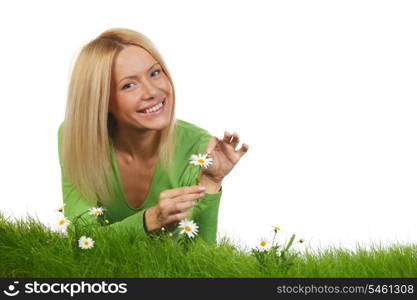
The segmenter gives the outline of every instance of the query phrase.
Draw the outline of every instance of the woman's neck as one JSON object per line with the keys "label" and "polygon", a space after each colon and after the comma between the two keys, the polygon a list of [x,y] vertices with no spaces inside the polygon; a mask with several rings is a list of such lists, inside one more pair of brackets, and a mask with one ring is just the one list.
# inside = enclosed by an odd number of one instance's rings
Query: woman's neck
{"label": "woman's neck", "polygon": [[128,162],[137,161],[146,161],[153,160],[157,156],[158,152],[159,143],[160,143],[161,132],[156,130],[142,130],[130,128],[121,128],[116,126],[113,137],[115,148],[125,156]]}

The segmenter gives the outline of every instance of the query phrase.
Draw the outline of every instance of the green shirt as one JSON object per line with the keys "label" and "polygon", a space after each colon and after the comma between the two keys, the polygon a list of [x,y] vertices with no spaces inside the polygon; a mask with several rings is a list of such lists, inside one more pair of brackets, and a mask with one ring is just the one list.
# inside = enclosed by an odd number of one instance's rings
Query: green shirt
{"label": "green shirt", "polygon": [[[105,218],[109,220],[109,225],[102,225],[96,216],[86,213],[81,216],[89,224],[106,227],[102,229],[113,231],[118,230],[131,230],[138,235],[148,234],[144,227],[144,211],[148,208],[157,204],[159,200],[159,194],[164,190],[187,186],[195,185],[200,167],[189,163],[190,155],[205,152],[208,142],[211,137],[208,131],[185,121],[176,119],[177,131],[175,151],[171,174],[162,171],[159,158],[145,201],[140,208],[132,208],[126,200],[115,155],[114,146],[110,142],[110,148],[112,164],[112,173],[115,183],[117,199],[109,204],[104,204],[105,209]],[[195,206],[190,209],[187,218],[195,221],[199,227],[198,234],[202,239],[209,243],[216,243],[218,212],[222,190],[212,195],[207,193],[197,201]],[[63,174],[62,162],[60,159],[64,210],[64,216],[72,220],[76,215],[84,212],[94,206],[84,198],[68,179]],[[58,129],[58,150],[60,155],[63,122]]]}

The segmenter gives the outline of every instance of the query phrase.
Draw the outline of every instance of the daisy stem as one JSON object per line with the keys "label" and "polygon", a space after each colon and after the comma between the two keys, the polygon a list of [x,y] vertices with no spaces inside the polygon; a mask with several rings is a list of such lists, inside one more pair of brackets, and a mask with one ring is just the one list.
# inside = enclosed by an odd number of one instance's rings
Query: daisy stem
{"label": "daisy stem", "polygon": [[196,185],[199,185],[202,172],[202,169],[200,165],[199,169],[199,173],[196,180]]}
{"label": "daisy stem", "polygon": [[86,224],[84,219],[83,219],[80,217],[89,211],[87,209],[86,211],[76,216],[75,215],[75,220],[73,222],[75,230],[75,236],[76,236],[80,235],[78,233],[78,228],[77,223],[80,218],[84,223],[85,224]]}
{"label": "daisy stem", "polygon": [[88,223],[83,219],[81,219],[84,224],[84,226],[88,226]]}

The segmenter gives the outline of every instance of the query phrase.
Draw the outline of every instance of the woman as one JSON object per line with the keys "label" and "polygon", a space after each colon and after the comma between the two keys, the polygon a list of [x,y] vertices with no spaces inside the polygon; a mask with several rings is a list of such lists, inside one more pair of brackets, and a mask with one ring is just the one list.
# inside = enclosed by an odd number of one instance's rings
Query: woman
{"label": "woman", "polygon": [[[100,228],[108,230],[131,230],[140,235],[173,229],[179,221],[187,217],[193,219],[199,226],[199,236],[209,243],[216,241],[218,209],[222,192],[222,181],[248,149],[246,143],[238,150],[239,137],[237,133],[230,134],[226,131],[222,140],[210,135],[207,131],[192,124],[175,118],[175,92],[170,74],[161,56],[151,41],[142,34],[132,30],[116,28],[108,30],[83,47],[74,65],[70,82],[65,119],[59,129],[58,138],[64,205],[64,215],[71,220],[79,214],[86,223],[107,225]],[[189,164],[190,155],[206,152],[213,162],[207,169]],[[95,206],[104,206],[104,214],[98,217],[84,212]]]}

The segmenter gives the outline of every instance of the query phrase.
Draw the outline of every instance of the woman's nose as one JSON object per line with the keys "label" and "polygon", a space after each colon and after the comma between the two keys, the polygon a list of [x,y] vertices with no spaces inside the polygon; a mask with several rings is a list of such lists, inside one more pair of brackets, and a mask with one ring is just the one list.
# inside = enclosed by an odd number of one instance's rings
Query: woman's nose
{"label": "woman's nose", "polygon": [[148,80],[144,80],[143,83],[143,95],[142,95],[144,99],[148,99],[151,98],[156,97],[158,93],[158,89],[153,83]]}

